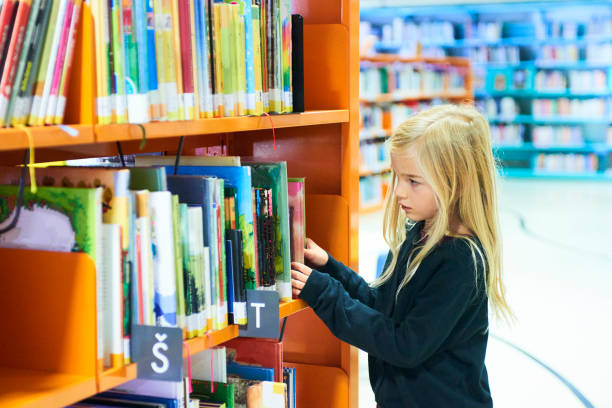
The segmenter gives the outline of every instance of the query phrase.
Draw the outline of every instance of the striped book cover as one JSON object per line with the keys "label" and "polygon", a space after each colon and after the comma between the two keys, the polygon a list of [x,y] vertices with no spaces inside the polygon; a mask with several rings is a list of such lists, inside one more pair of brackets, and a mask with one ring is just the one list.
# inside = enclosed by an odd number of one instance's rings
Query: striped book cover
{"label": "striped book cover", "polygon": [[179,0],[172,0],[170,12],[172,20],[171,23],[172,41],[173,47],[171,51],[174,59],[175,69],[175,76],[178,98],[178,116],[176,120],[185,120],[184,92],[184,88],[182,70],[182,57],[180,35]]}
{"label": "striped book cover", "polygon": [[128,117],[125,78],[125,60],[123,51],[124,47],[122,24],[122,7],[121,0],[110,0],[112,5],[110,11],[111,40],[112,56],[112,76],[114,80],[114,91],[112,96],[114,113],[114,123],[127,123]]}
{"label": "striped book cover", "polygon": [[183,119],[187,120],[191,120],[195,119],[195,114],[194,110],[195,106],[194,77],[194,64],[191,37],[191,17],[189,0],[178,0],[178,12],[180,52],[183,90],[182,99],[183,99],[184,115]]}
{"label": "striped book cover", "polygon": [[150,118],[155,121],[162,120],[163,115],[162,104],[158,80],[158,63],[156,56],[157,54],[155,36],[155,17],[152,0],[145,0],[145,7],[146,42],[146,46],[139,47],[139,58],[141,53],[146,49],[146,60],[147,88],[150,106]]}

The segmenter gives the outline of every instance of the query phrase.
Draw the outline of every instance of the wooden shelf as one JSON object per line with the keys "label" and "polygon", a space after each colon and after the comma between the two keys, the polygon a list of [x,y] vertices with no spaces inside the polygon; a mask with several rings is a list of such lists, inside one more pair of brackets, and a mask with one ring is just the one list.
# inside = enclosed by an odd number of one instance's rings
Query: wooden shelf
{"label": "wooden shelf", "polygon": [[98,392],[103,392],[122,384],[126,382],[137,378],[137,364],[133,363],[126,366],[124,366],[107,370],[101,373],[98,379]]}
{"label": "wooden shelf", "polygon": [[[28,130],[32,133],[34,146],[35,148],[87,144],[93,143],[95,141],[93,129],[92,125],[68,125],[64,126],[44,126],[28,127]],[[24,129],[16,128],[4,128],[0,130],[0,151],[27,149],[29,146],[28,137]]]}
{"label": "wooden shelf", "polygon": [[82,376],[48,372],[0,367],[0,406],[39,407],[56,407],[68,405],[97,393],[95,377]]}
{"label": "wooden shelf", "polygon": [[[349,110],[322,110],[301,113],[260,116],[221,118],[206,119],[189,121],[163,122],[155,122],[143,124],[148,139],[195,135],[213,134],[271,129],[273,124],[274,128],[298,127],[336,123],[346,123],[349,119]],[[95,125],[96,142],[108,142],[138,140],[142,139],[142,130],[138,125],[124,124],[120,125],[115,124],[111,125]]]}
{"label": "wooden shelf", "polygon": [[388,173],[389,173],[393,170],[390,168],[386,168],[376,171],[361,171],[359,175],[361,177],[367,177],[375,175],[380,175]]}
{"label": "wooden shelf", "polygon": [[362,207],[360,207],[360,211],[359,211],[361,215],[369,214],[377,212],[382,211],[384,207],[384,200],[379,203],[377,203],[373,205]]}
{"label": "wooden shelf", "polygon": [[309,307],[305,301],[301,299],[295,299],[288,302],[281,302],[279,308],[279,317],[282,319]]}

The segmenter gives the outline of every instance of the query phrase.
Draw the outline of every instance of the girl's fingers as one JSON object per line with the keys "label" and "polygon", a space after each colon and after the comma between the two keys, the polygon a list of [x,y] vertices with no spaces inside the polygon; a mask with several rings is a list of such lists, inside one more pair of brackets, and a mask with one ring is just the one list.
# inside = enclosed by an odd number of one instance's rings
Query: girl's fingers
{"label": "girl's fingers", "polygon": [[293,279],[292,280],[292,286],[294,289],[296,288],[300,290],[300,291],[304,288],[305,284],[304,282],[299,280]]}
{"label": "girl's fingers", "polygon": [[305,265],[297,262],[292,262],[291,265],[292,269],[306,275],[307,276],[309,276],[312,270],[312,269]]}
{"label": "girl's fingers", "polygon": [[298,271],[294,270],[292,270],[291,273],[292,280],[296,280],[305,283],[308,278],[308,276]]}
{"label": "girl's fingers", "polygon": [[302,291],[294,288],[292,290],[293,295],[297,297],[301,292]]}

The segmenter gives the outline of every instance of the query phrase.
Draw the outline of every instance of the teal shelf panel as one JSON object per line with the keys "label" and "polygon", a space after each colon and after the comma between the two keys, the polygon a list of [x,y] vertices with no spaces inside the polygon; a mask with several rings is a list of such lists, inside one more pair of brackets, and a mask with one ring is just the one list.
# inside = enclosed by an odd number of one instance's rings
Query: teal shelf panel
{"label": "teal shelf panel", "polygon": [[603,181],[612,181],[612,174],[599,172],[595,173],[573,173],[551,172],[547,172],[528,169],[505,168],[500,171],[500,176],[508,178],[538,179],[569,180],[580,180]]}
{"label": "teal shelf panel", "polygon": [[536,117],[529,115],[517,115],[513,117],[489,117],[488,120],[491,123],[525,124],[546,125],[583,125],[588,124],[603,125],[612,124],[612,119],[581,118],[573,118],[560,116],[542,117]]}
{"label": "teal shelf panel", "polygon": [[539,146],[529,143],[524,143],[520,145],[494,145],[493,148],[496,153],[511,152],[520,152],[531,153],[535,152],[582,153],[606,153],[612,151],[612,145],[598,143],[570,146],[572,145],[562,146],[564,145]]}
{"label": "teal shelf panel", "polygon": [[505,91],[497,91],[487,92],[485,96],[496,97],[510,96],[520,98],[561,98],[559,97],[576,99],[583,98],[589,98],[612,97],[612,91],[596,93],[574,93],[566,91],[552,92],[539,92],[523,90],[509,90]]}

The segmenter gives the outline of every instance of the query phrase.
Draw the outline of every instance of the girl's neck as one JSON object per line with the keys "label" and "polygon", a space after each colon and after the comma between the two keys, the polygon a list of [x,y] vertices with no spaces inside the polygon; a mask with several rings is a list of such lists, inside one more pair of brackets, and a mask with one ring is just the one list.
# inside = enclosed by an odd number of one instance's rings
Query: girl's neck
{"label": "girl's neck", "polygon": [[[449,232],[453,235],[472,235],[472,232],[463,224],[457,220],[450,223],[450,230]],[[422,234],[426,234],[429,230],[431,226],[432,221],[433,220],[429,219],[425,221],[422,231]]]}

